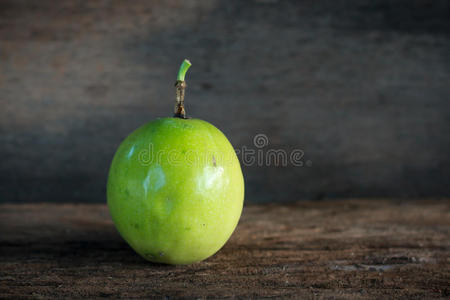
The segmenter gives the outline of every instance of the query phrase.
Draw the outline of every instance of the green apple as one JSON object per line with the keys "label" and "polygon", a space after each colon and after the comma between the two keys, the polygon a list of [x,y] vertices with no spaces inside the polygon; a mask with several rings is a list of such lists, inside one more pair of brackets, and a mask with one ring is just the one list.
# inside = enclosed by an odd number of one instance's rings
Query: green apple
{"label": "green apple", "polygon": [[121,235],[136,252],[149,261],[173,264],[187,264],[203,260],[217,252],[227,241],[236,227],[242,211],[244,196],[244,182],[240,165],[232,145],[221,131],[206,121],[186,118],[184,108],[184,75],[191,64],[185,59],[180,70],[177,82],[177,104],[175,108],[175,117],[157,119],[142,126],[129,135],[120,145],[111,164],[107,186],[107,195],[108,205],[114,224]]}

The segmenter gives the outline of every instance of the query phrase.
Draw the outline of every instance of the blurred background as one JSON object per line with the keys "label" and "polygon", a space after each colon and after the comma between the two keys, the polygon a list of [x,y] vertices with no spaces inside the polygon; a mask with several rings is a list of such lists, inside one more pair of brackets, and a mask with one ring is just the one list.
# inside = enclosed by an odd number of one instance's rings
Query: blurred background
{"label": "blurred background", "polygon": [[225,133],[235,148],[252,147],[255,134],[266,134],[271,149],[303,149],[305,162],[304,166],[244,166],[247,203],[275,202],[348,197],[450,197],[450,0],[357,0],[335,1],[290,0],[216,1],[151,1],[0,0],[0,202],[106,202],[105,187],[109,165],[118,145],[132,130],[157,117],[171,116],[174,102],[174,82],[181,59],[188,58],[194,63],[187,76],[187,112],[191,116],[209,121]]}

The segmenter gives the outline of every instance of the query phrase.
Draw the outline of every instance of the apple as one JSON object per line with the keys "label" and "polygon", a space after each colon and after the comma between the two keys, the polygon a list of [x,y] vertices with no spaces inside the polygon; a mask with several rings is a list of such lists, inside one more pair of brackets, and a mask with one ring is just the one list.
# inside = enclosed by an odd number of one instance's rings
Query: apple
{"label": "apple", "polygon": [[174,117],[160,118],[143,125],[130,134],[120,145],[114,157],[110,168],[107,185],[107,200],[110,213],[118,232],[133,249],[144,258],[153,262],[172,264],[188,264],[204,260],[218,251],[227,241],[237,226],[242,210],[244,198],[244,181],[240,165],[233,147],[223,133],[208,122],[198,119],[186,118],[184,106],[185,74],[191,63],[185,59],[180,68],[176,84],[176,92],[177,98]]}

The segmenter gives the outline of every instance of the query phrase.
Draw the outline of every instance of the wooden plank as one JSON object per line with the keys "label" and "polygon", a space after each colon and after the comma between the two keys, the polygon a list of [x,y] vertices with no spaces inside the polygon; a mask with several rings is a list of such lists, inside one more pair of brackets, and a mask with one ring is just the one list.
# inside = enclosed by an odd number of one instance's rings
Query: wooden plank
{"label": "wooden plank", "polygon": [[302,202],[290,205],[253,205],[245,207],[239,226],[226,246],[214,256],[203,262],[187,266],[169,266],[149,263],[134,253],[115,231],[105,205],[70,205],[68,204],[0,205],[0,298],[105,297],[145,298],[154,297],[256,297],[328,297],[377,298],[396,297],[421,298],[450,296],[450,203],[449,199],[412,201],[359,199],[328,202]]}
{"label": "wooden plank", "polygon": [[[357,0],[335,1],[263,0],[233,1],[203,0],[139,0],[135,1],[103,0],[0,0],[0,158],[0,202],[76,202],[100,202],[104,200],[106,179],[111,161],[119,143],[136,128],[158,117],[171,116],[175,99],[174,80],[182,59],[189,58],[193,64],[187,77],[186,109],[189,116],[206,120],[225,133],[243,161],[243,149],[262,150],[267,161],[266,151],[279,149],[291,154],[294,149],[303,150],[302,167],[289,161],[286,167],[275,167],[275,163],[242,164],[250,201],[260,203],[355,196],[392,197],[450,196],[450,95],[450,0]],[[270,144],[260,149],[252,141],[256,134],[265,134]]]}

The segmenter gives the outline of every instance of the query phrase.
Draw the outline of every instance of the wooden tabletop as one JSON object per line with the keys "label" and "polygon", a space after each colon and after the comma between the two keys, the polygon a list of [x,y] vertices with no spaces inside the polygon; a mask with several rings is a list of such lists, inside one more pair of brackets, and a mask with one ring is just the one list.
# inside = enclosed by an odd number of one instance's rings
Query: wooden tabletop
{"label": "wooden tabletop", "polygon": [[254,298],[268,297],[341,298],[425,298],[436,297],[445,298],[450,296],[450,199],[428,200],[376,200],[353,199],[332,201],[304,202],[288,205],[250,205],[245,207],[240,223],[232,237],[218,253],[205,261],[187,266],[174,266],[148,263],[133,252],[115,230],[105,205],[40,204],[27,205],[0,205],[0,298],[93,298],[97,297],[152,298],[192,298],[229,297]]}

